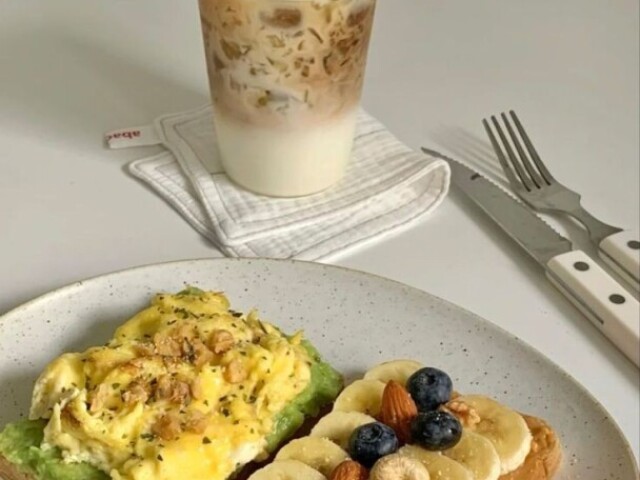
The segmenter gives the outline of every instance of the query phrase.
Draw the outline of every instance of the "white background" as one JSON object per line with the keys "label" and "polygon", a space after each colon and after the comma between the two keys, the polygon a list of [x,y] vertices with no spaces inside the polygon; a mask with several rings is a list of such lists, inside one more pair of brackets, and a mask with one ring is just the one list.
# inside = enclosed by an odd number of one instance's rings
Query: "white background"
{"label": "white background", "polygon": [[[0,0],[0,313],[62,284],[111,271],[148,263],[220,255],[165,204],[122,170],[128,161],[157,151],[153,149],[114,152],[103,149],[101,133],[118,127],[145,124],[159,114],[191,108],[206,103],[208,95],[196,2],[183,0]],[[380,0],[364,98],[364,106],[411,146],[429,145],[485,162],[492,158],[479,121],[485,116],[509,108],[515,108],[554,175],[583,194],[586,207],[604,220],[619,226],[639,228],[639,6],[637,0]],[[526,340],[578,379],[607,407],[626,433],[638,457],[639,392],[638,371],[547,283],[539,268],[454,190],[439,210],[415,228],[341,259],[338,263],[403,281],[470,309]],[[574,241],[588,249],[585,233],[573,225],[567,229]]]}

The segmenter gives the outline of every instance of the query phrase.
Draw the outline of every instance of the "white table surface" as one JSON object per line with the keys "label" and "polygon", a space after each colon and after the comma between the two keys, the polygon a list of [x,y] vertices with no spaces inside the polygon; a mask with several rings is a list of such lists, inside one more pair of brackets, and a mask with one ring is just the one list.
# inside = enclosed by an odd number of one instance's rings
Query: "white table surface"
{"label": "white table surface", "polygon": [[[56,0],[0,0],[0,313],[62,284],[119,269],[171,260],[220,256],[181,217],[123,170],[128,161],[155,152],[155,148],[110,152],[102,146],[102,132],[115,128],[146,123],[160,114],[205,104],[208,96],[196,0]],[[455,152],[460,150],[459,132],[466,131],[486,144],[479,119],[493,112],[515,107],[554,174],[583,194],[586,206],[597,216],[621,227],[639,227],[639,6],[637,0],[483,0],[382,0],[379,5],[363,105],[412,147],[427,144]],[[470,309],[529,342],[586,386],[609,410],[629,439],[637,458],[639,451],[639,372],[547,282],[536,264],[524,257],[516,246],[454,191],[441,207],[420,225],[346,257],[337,263],[402,281]],[[586,235],[575,227],[569,230],[577,243],[585,245]]]}

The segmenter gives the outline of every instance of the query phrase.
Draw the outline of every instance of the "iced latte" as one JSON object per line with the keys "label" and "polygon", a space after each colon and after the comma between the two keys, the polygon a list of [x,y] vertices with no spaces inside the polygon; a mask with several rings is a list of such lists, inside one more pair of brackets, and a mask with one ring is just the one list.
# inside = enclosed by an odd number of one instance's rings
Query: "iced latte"
{"label": "iced latte", "polygon": [[227,174],[238,184],[257,193],[276,196],[298,196],[318,192],[330,186],[340,179],[350,155],[354,133],[356,112],[360,97],[376,0],[199,0],[209,77],[214,109],[214,120],[221,158]]}

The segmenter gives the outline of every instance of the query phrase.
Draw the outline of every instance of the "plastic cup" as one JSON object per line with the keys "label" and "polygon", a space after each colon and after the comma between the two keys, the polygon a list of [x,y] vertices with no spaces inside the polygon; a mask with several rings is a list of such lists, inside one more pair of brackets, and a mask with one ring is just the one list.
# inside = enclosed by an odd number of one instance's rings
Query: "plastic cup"
{"label": "plastic cup", "polygon": [[219,154],[226,173],[237,184],[259,194],[287,197],[313,194],[334,185],[343,175],[352,150],[357,111],[361,95],[368,48],[375,8],[375,0],[199,0],[201,18]]}

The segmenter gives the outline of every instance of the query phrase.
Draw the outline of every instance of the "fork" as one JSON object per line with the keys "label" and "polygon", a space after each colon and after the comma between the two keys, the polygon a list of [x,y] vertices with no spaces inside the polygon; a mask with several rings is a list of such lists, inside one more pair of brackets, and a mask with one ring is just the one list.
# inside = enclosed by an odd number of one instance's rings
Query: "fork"
{"label": "fork", "polygon": [[[526,204],[536,211],[562,213],[568,215],[579,221],[587,229],[591,241],[598,249],[600,257],[621,277],[637,290],[640,290],[640,236],[638,232],[626,231],[602,222],[593,216],[582,207],[580,195],[557,181],[551,174],[541,159],[515,113],[512,109],[509,113],[518,135],[504,112],[500,115],[508,133],[511,143],[507,138],[496,116],[491,116],[491,122],[501,141],[504,151],[493,132],[488,120],[483,118],[483,124],[504,172],[514,191]],[[518,159],[513,151],[512,144],[518,153]]]}

